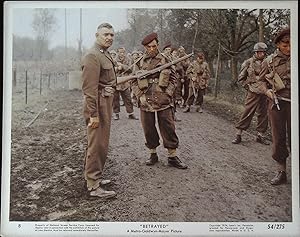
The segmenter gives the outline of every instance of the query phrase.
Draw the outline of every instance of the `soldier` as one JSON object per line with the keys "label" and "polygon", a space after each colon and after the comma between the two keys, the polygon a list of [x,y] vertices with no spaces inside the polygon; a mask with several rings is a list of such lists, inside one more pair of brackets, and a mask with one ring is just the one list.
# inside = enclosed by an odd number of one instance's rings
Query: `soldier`
{"label": "soldier", "polygon": [[[182,101],[182,84],[184,76],[184,69],[181,61],[175,65],[175,69],[177,74],[178,81],[177,79],[177,85],[175,95],[175,104],[180,105],[181,105]],[[172,57],[172,60],[175,60],[179,58],[179,54],[177,49],[175,48],[173,48],[171,53]]]}
{"label": "soldier", "polygon": [[110,53],[111,56],[115,61],[117,54],[115,50],[111,50]]}
{"label": "soldier", "polygon": [[[175,129],[173,101],[173,96],[176,86],[176,77],[174,68],[170,67],[154,74],[148,76],[144,79],[138,80],[133,80],[132,87],[134,93],[138,99],[138,105],[140,108],[142,125],[146,141],[146,145],[151,153],[150,158],[146,161],[146,165],[154,165],[158,160],[156,149],[160,144],[159,141],[159,136],[155,124],[155,114],[157,115],[159,128],[162,138],[164,147],[168,149],[168,165],[181,169],[186,169],[187,167],[178,157],[176,154],[176,150],[178,146],[179,142]],[[138,70],[151,70],[168,62],[170,59],[158,51],[158,37],[156,33],[151,33],[144,38],[142,42],[146,50],[145,56],[137,63]]]}
{"label": "soldier", "polygon": [[267,145],[270,143],[264,138],[264,134],[266,131],[268,126],[267,105],[267,97],[264,95],[259,93],[256,88],[257,86],[258,76],[261,70],[262,62],[266,56],[267,45],[263,42],[259,42],[254,45],[254,55],[250,58],[243,62],[238,79],[238,81],[242,83],[242,86],[247,90],[247,94],[245,102],[245,109],[242,114],[240,119],[236,125],[237,132],[236,133],[236,138],[232,142],[233,144],[237,144],[241,143],[241,139],[242,131],[248,129],[250,125],[255,112],[257,113],[257,124],[256,129],[257,133],[256,142]]}
{"label": "soldier", "polygon": [[142,57],[144,53],[142,51],[138,51],[139,57]]}
{"label": "soldier", "polygon": [[[291,106],[290,102],[291,88],[290,63],[290,29],[287,28],[280,31],[275,38],[274,41],[277,47],[274,53],[266,58],[263,62],[261,71],[259,75],[260,86],[259,87],[261,93],[267,95],[269,103],[268,106],[268,110],[272,133],[272,156],[277,164],[277,172],[275,176],[271,181],[271,185],[279,185],[287,182],[286,167],[286,159],[288,158],[291,147]],[[287,137],[288,139],[288,146],[287,143]]]}
{"label": "soldier", "polygon": [[116,196],[115,191],[107,191],[102,188],[102,186],[110,182],[110,180],[102,180],[102,173],[107,157],[109,141],[112,112],[112,108],[113,96],[116,84],[116,78],[113,61],[108,49],[112,44],[114,35],[113,27],[109,23],[104,23],[98,26],[96,34],[96,41],[93,47],[87,52],[82,61],[82,81],[83,79],[82,89],[84,96],[84,116],[87,127],[87,138],[88,142],[85,156],[84,169],[84,173],[88,191],[90,196],[94,196],[102,198],[108,198]]}
{"label": "soldier", "polygon": [[[133,105],[131,97],[130,86],[130,82],[127,82],[117,85],[116,90],[114,96],[113,104],[114,120],[119,120],[120,106],[120,94],[122,98],[123,99],[126,110],[128,114],[128,118],[131,119],[138,120],[138,119],[134,114]],[[126,57],[126,51],[124,47],[120,47],[117,51],[117,56],[116,58],[117,66],[115,69],[118,77],[119,76],[124,72],[127,71],[127,74],[123,74],[123,75],[127,75],[132,71],[128,69],[130,65],[130,59]]]}
{"label": "soldier", "polygon": [[171,51],[172,53],[171,42],[169,41],[167,41],[164,46],[163,49],[163,54],[171,60],[172,60],[172,58]]}
{"label": "soldier", "polygon": [[138,51],[135,50],[131,53],[132,57],[132,63],[137,62],[135,61],[139,58],[139,54]]}
{"label": "soldier", "polygon": [[202,113],[203,95],[204,97],[206,89],[208,86],[208,81],[210,77],[210,71],[207,62],[205,62],[204,55],[201,51],[200,53],[197,53],[197,57],[195,61],[188,67],[187,72],[187,76],[188,76],[190,80],[189,87],[189,95],[187,100],[186,107],[183,111],[185,113],[189,112],[194,100],[195,98],[195,105],[197,106],[196,111],[200,113]]}
{"label": "soldier", "polygon": [[[181,78],[181,81],[183,89],[183,103],[182,107],[184,107],[186,106],[186,102],[188,97],[189,89],[189,80],[186,73],[188,68],[190,64],[190,59],[187,59],[179,63],[182,65],[183,71],[183,78]],[[183,46],[180,46],[178,49],[179,57],[183,57],[187,55]]]}

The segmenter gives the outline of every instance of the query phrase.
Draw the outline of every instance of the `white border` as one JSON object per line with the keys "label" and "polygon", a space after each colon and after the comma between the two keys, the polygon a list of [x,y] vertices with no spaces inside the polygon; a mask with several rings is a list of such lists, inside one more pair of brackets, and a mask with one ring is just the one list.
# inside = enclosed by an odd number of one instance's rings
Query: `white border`
{"label": "white border", "polygon": [[[3,76],[4,80],[3,85],[3,125],[2,156],[2,192],[1,233],[5,236],[53,236],[53,232],[49,235],[45,232],[34,232],[35,224],[77,224],[82,222],[9,222],[10,178],[11,136],[11,102],[12,96],[11,92],[12,84],[11,80],[6,79],[12,77],[12,12],[14,8],[34,8],[38,7],[49,8],[137,8],[200,8],[204,9],[231,8],[239,9],[246,8],[290,8],[291,12],[292,48],[292,57],[291,59],[292,75],[292,157],[292,214],[293,221],[284,223],[286,227],[283,231],[271,231],[266,228],[267,223],[263,222],[238,222],[231,223],[238,225],[253,224],[255,229],[254,233],[239,233],[238,236],[300,236],[299,197],[299,139],[298,82],[298,5],[297,1],[211,1],[195,2],[190,1],[150,2],[137,1],[123,2],[49,2],[4,2],[4,52],[3,56],[4,68]],[[54,235],[67,236],[91,236],[97,234],[97,236],[127,236],[127,230],[143,230],[142,224],[150,224],[152,223],[130,222],[97,222],[101,227],[99,232],[84,233],[64,232],[58,232]],[[153,223],[168,226],[159,230],[168,229],[178,229],[183,232],[180,234],[170,234],[181,236],[237,236],[232,233],[208,233],[209,224],[229,224],[232,222],[162,222],[158,223]],[[161,236],[161,233],[145,233],[129,233],[136,236],[147,235]],[[22,223],[22,231],[18,231],[17,225]],[[83,224],[93,224],[96,222],[83,222]],[[167,233],[162,236],[169,236]]]}

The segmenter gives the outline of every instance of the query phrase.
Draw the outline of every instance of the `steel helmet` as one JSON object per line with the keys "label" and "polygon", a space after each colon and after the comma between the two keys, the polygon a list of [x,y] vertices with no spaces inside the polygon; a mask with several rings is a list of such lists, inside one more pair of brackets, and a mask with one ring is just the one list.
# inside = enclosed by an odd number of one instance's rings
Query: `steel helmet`
{"label": "steel helmet", "polygon": [[264,51],[264,53],[267,49],[268,48],[266,44],[262,42],[259,42],[255,44],[254,47],[254,52],[260,51]]}

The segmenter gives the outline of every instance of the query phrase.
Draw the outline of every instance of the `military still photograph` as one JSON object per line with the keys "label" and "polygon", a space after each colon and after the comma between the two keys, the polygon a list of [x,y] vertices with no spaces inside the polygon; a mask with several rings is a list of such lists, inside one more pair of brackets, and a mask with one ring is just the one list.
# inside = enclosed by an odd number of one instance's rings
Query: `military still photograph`
{"label": "military still photograph", "polygon": [[182,9],[148,8],[14,8],[13,12],[12,39],[12,89],[9,221],[40,221],[169,222],[292,222],[292,179],[292,165],[295,158],[291,152],[291,50],[290,9]]}

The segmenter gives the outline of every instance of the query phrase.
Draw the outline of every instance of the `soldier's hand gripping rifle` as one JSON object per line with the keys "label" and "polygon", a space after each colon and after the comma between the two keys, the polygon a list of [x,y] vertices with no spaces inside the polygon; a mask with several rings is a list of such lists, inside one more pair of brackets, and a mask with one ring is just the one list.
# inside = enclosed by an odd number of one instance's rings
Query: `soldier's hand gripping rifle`
{"label": "soldier's hand gripping rifle", "polygon": [[277,96],[274,91],[272,88],[272,91],[274,103],[273,106],[276,105],[278,112],[280,109],[279,102]]}
{"label": "soldier's hand gripping rifle", "polygon": [[148,71],[144,71],[140,73],[134,74],[136,75],[131,75],[127,76],[117,77],[117,84],[121,84],[131,80],[136,79],[140,80],[144,79],[148,76],[161,71],[164,69],[165,69],[180,62],[185,60],[190,57],[193,56],[193,53],[191,53],[175,60],[158,67]]}

